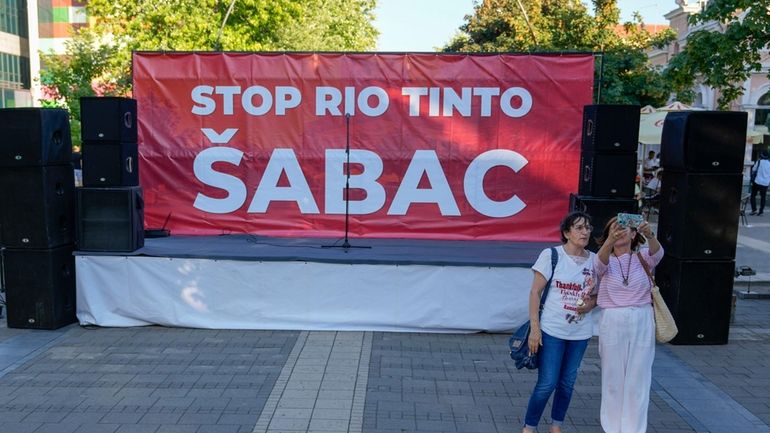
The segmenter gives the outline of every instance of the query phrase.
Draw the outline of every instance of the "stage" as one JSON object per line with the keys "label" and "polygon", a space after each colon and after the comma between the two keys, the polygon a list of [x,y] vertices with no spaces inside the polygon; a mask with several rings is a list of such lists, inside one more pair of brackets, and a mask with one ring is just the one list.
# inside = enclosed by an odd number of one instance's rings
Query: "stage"
{"label": "stage", "polygon": [[530,267],[541,250],[552,244],[485,241],[449,241],[386,239],[353,239],[349,242],[356,248],[343,249],[341,239],[263,237],[248,235],[225,235],[221,236],[175,236],[146,240],[144,247],[132,253],[110,253],[76,252],[77,314],[80,324],[117,327],[151,325],[217,329],[350,330],[422,332],[507,332],[527,320],[527,300],[532,278]]}

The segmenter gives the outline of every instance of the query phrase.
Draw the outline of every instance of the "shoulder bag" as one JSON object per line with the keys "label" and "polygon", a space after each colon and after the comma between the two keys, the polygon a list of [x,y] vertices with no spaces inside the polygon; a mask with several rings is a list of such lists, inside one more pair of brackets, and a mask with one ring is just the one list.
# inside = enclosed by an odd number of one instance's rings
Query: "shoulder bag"
{"label": "shoulder bag", "polygon": [[651,290],[655,324],[656,340],[662,343],[667,343],[673,339],[678,333],[678,328],[671,313],[661,295],[659,288],[656,284],[653,276],[642,256],[640,252],[637,252],[638,258],[646,273],[651,283]]}
{"label": "shoulder bag", "polygon": [[[528,368],[526,369],[537,369],[538,365],[537,360],[537,354],[529,353],[528,340],[530,333],[530,320],[522,325],[513,333],[508,342],[511,357],[515,362],[516,369]],[[539,315],[542,315],[544,304],[555,272],[555,268],[558,262],[558,253],[555,247],[551,247],[551,276],[548,280],[541,295],[539,307]]]}

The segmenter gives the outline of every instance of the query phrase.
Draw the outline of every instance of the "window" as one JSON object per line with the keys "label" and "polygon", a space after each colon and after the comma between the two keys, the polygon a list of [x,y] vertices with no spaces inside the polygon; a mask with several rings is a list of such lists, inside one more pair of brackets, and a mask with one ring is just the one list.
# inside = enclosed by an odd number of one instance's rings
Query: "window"
{"label": "window", "polygon": [[16,106],[14,96],[14,91],[7,89],[0,89],[0,108],[12,108]]}
{"label": "window", "polygon": [[26,38],[28,37],[27,26],[27,17],[26,0],[0,0],[0,31]]}
{"label": "window", "polygon": [[699,91],[696,94],[693,106],[699,108],[704,108],[703,97],[703,93]]}
{"label": "window", "polygon": [[760,97],[757,103],[760,108],[756,108],[755,115],[755,125],[766,125],[767,120],[770,113],[770,90]]}
{"label": "window", "polygon": [[0,88],[13,89],[30,88],[30,70],[29,59],[24,57],[20,57],[5,53],[0,53]]}

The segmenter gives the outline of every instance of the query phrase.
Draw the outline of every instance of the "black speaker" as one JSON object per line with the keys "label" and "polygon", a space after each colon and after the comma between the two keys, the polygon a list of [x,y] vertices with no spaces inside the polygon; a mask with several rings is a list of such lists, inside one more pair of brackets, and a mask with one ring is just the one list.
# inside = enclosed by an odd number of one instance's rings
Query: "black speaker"
{"label": "black speaker", "polygon": [[108,252],[132,252],[144,246],[143,207],[144,207],[141,187],[105,188],[84,188],[78,188],[78,250],[83,251]]}
{"label": "black speaker", "polygon": [[582,147],[583,151],[617,152],[626,153],[636,152],[638,146],[640,119],[640,105],[616,105],[604,104],[602,105],[585,105],[583,113],[583,126]]}
{"label": "black speaker", "polygon": [[592,218],[592,223],[594,227],[588,247],[588,249],[595,252],[599,246],[596,242],[596,238],[601,236],[605,225],[611,218],[622,212],[627,213],[638,213],[638,204],[637,200],[631,199],[607,198],[601,198],[586,196],[581,196],[570,194],[570,211],[581,211],[589,214]]}
{"label": "black speaker", "polygon": [[75,260],[73,254],[73,244],[51,249],[6,249],[3,253],[3,266],[5,281],[8,326],[13,328],[56,329],[76,321]]}
{"label": "black speaker", "polygon": [[137,104],[135,99],[119,97],[80,97],[81,115],[81,136],[83,141],[90,140],[128,142],[137,142]]}
{"label": "black speaker", "polygon": [[59,166],[21,167],[0,169],[0,244],[13,248],[49,248],[74,243],[75,235],[75,193],[73,168],[70,164]]}
{"label": "black speaker", "polygon": [[605,153],[581,152],[581,169],[578,195],[585,196],[604,197],[633,198],[637,164],[637,153]]}
{"label": "black speaker", "polygon": [[67,164],[71,162],[72,148],[68,112],[62,109],[23,108],[0,109],[0,167],[13,167]]}
{"label": "black speaker", "polygon": [[707,111],[669,112],[665,119],[662,133],[660,163],[665,170],[711,173],[741,173],[743,169],[747,124],[747,112]]}
{"label": "black speaker", "polygon": [[139,186],[137,143],[133,142],[91,141],[85,141],[82,146],[83,186],[91,187]]}
{"label": "black speaker", "polygon": [[666,254],[661,262],[656,268],[655,277],[663,297],[675,320],[679,331],[671,344],[727,344],[733,291],[735,263],[731,260],[720,261],[706,260],[683,260]]}
{"label": "black speaker", "polygon": [[658,238],[668,255],[685,259],[734,259],[736,250],[742,182],[742,174],[693,174],[664,171],[661,186],[658,232]]}

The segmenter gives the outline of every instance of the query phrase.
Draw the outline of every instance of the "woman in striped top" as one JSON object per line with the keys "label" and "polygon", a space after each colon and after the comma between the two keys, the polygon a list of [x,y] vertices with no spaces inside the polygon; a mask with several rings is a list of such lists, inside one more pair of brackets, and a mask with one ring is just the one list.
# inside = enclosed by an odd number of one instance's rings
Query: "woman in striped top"
{"label": "woman in striped top", "polygon": [[[636,229],[621,227],[613,217],[606,225],[599,243],[602,245],[594,259],[594,268],[600,279],[597,301],[602,310],[599,333],[599,349],[602,373],[601,422],[603,430],[607,433],[644,433],[647,429],[647,417],[653,363],[655,351],[655,328],[651,297],[651,283],[640,260],[644,260],[649,269],[653,269],[663,257],[663,250],[646,221]],[[636,250],[645,242],[650,246]]]}

